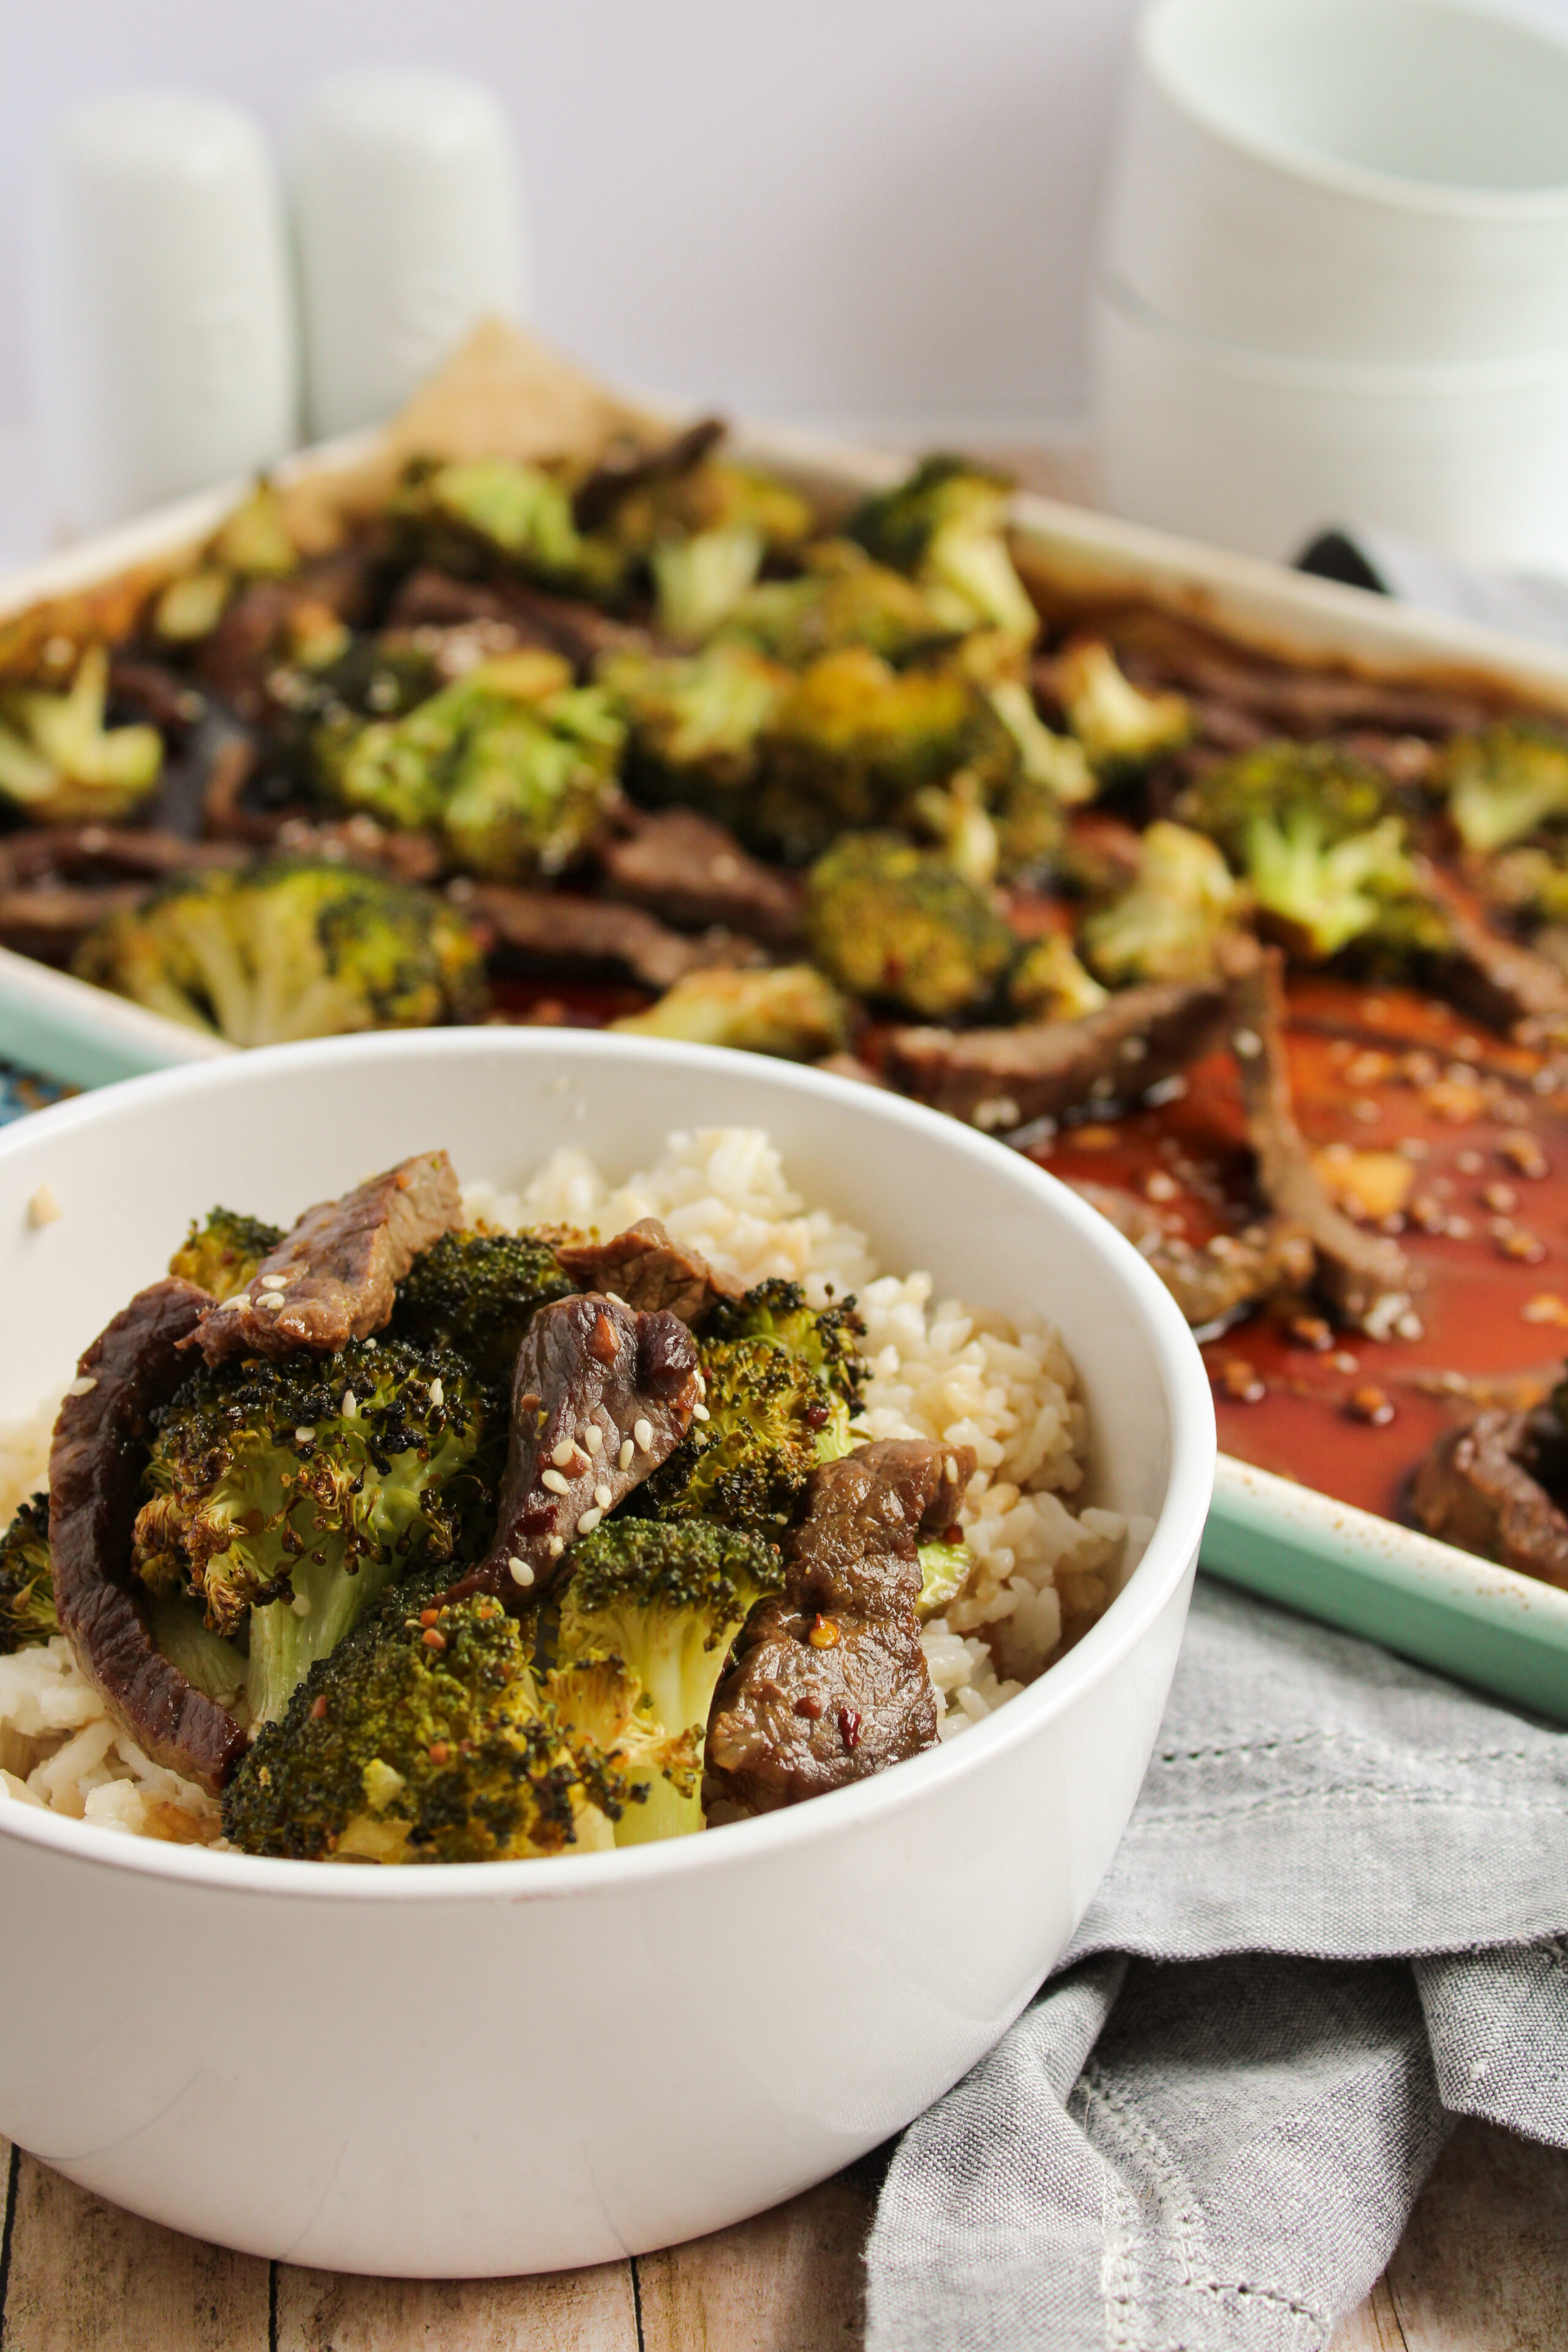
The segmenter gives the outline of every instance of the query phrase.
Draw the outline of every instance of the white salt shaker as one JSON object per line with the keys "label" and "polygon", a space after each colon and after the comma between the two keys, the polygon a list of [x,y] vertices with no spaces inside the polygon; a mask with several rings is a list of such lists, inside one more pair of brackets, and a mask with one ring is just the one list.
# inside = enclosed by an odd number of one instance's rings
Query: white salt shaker
{"label": "white salt shaker", "polygon": [[304,336],[307,412],[311,437],[325,437],[385,418],[447,357],[478,320],[488,314],[518,319],[526,311],[521,200],[510,127],[501,108],[477,84],[416,68],[384,68],[349,72],[315,87],[305,101],[295,150],[292,194]]}
{"label": "white salt shaker", "polygon": [[269,155],[257,126],[238,109],[192,92],[138,90],[110,94],[74,109],[58,131],[34,288],[40,391],[57,522],[66,530],[91,530],[186,492],[268,465],[294,443],[298,411],[296,337],[285,219]]}

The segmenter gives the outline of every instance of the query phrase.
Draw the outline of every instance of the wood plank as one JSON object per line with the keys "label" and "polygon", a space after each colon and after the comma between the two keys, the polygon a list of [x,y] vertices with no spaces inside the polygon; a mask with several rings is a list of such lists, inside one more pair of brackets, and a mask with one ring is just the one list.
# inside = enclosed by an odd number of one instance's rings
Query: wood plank
{"label": "wood plank", "polygon": [[1490,2125],[1462,2121],[1424,2189],[1387,2275],[1409,2352],[1560,2352],[1568,2336],[1568,2153],[1521,2139]]}
{"label": "wood plank", "polygon": [[24,2153],[18,2165],[0,2352],[268,2352],[268,2265],[262,2261],[213,2247],[129,2214],[80,2189]]}
{"label": "wood plank", "polygon": [[864,2329],[863,2248],[872,2215],[872,2200],[863,2188],[840,2176],[762,2217],[638,2261],[644,2352],[860,2352]]}
{"label": "wood plank", "polygon": [[1369,2296],[1338,2326],[1327,2352],[1407,2352],[1406,2343],[1386,2280],[1380,2280]]}
{"label": "wood plank", "polygon": [[637,2352],[638,2341],[631,2264],[625,2262],[585,2270],[516,2279],[430,2282],[339,2275],[279,2264],[277,2271],[275,2352]]}

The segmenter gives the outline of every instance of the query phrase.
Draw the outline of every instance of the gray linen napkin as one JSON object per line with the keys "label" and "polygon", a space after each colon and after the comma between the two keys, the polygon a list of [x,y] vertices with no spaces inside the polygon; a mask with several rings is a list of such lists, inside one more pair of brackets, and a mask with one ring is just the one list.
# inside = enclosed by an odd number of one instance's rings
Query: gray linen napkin
{"label": "gray linen napkin", "polygon": [[1457,2113],[1470,2113],[1568,2147],[1568,1737],[1383,1653],[1202,1579],[1149,1779],[1110,1872],[1059,1970],[994,2052],[905,2134],[891,2160],[868,2246],[868,2352],[1315,2352],[1382,2273]]}

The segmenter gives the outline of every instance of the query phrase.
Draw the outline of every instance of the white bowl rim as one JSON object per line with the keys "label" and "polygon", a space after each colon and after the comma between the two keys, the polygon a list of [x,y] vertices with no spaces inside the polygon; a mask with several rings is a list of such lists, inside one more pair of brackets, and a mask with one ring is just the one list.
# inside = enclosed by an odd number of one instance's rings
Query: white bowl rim
{"label": "white bowl rim", "polygon": [[[1110,1259],[1152,1348],[1170,1412],[1171,1478],[1144,1553],[1104,1613],[1067,1655],[1014,1698],[954,1738],[886,1772],[805,1803],[696,1834],[599,1854],[381,1870],[215,1852],[108,1830],[16,1801],[0,1801],[0,1833],[79,1861],[240,1895],[322,1902],[590,1900],[599,1890],[742,1864],[811,1838],[842,1836],[983,1767],[987,1758],[1030,1737],[1133,1648],[1189,1570],[1211,1502],[1216,1450],[1215,1420],[1207,1374],[1191,1332],[1168,1292],[1131,1244],[1058,1179],[958,1120],[891,1093],[866,1088],[869,1104],[893,1127],[935,1134],[982,1171],[1003,1153],[1014,1180],[1039,1192],[1093,1252]],[[0,1134],[0,1163],[30,1150],[34,1140],[94,1123],[123,1104],[174,1103],[245,1086],[247,1072],[395,1058],[419,1040],[447,1054],[582,1055],[587,1063],[618,1058],[629,1042],[610,1033],[482,1026],[470,1029],[385,1032],[273,1047],[129,1079],[32,1114]],[[742,1063],[754,1078],[760,1058],[718,1048],[638,1038],[631,1050],[720,1082]],[[856,1081],[776,1061],[767,1070],[784,1090],[830,1103]]]}
{"label": "white bowl rim", "polygon": [[[1474,188],[1418,180],[1330,157],[1314,149],[1242,124],[1182,79],[1168,53],[1169,26],[1187,0],[1155,0],[1140,19],[1135,38],[1139,61],[1167,101],[1213,139],[1281,174],[1394,211],[1501,223],[1568,219],[1568,178],[1557,186],[1526,189]],[[1547,48],[1568,54],[1568,38],[1544,21],[1492,6],[1489,0],[1426,0],[1433,10],[1502,26]]]}
{"label": "white bowl rim", "polygon": [[1101,268],[1091,280],[1094,298],[1139,331],[1161,341],[1185,348],[1235,373],[1289,389],[1389,401],[1440,397],[1466,401],[1477,394],[1568,383],[1568,350],[1473,361],[1398,361],[1326,358],[1277,352],[1232,341],[1159,312],[1121,276]]}

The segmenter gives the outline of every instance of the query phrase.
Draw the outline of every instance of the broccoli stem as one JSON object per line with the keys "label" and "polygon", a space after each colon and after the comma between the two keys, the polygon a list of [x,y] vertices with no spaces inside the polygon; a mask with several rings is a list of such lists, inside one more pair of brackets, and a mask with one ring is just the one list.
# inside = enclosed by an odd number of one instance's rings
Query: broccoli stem
{"label": "broccoli stem", "polygon": [[[245,1686],[255,1722],[279,1720],[293,1692],[316,1660],[326,1656],[366,1613],[394,1580],[402,1565],[389,1549],[383,1561],[363,1554],[353,1570],[339,1563],[297,1562],[292,1570],[295,1601],[282,1600],[252,1609],[249,1618],[249,1651]],[[299,1609],[300,1599],[309,1602],[308,1611]]]}

